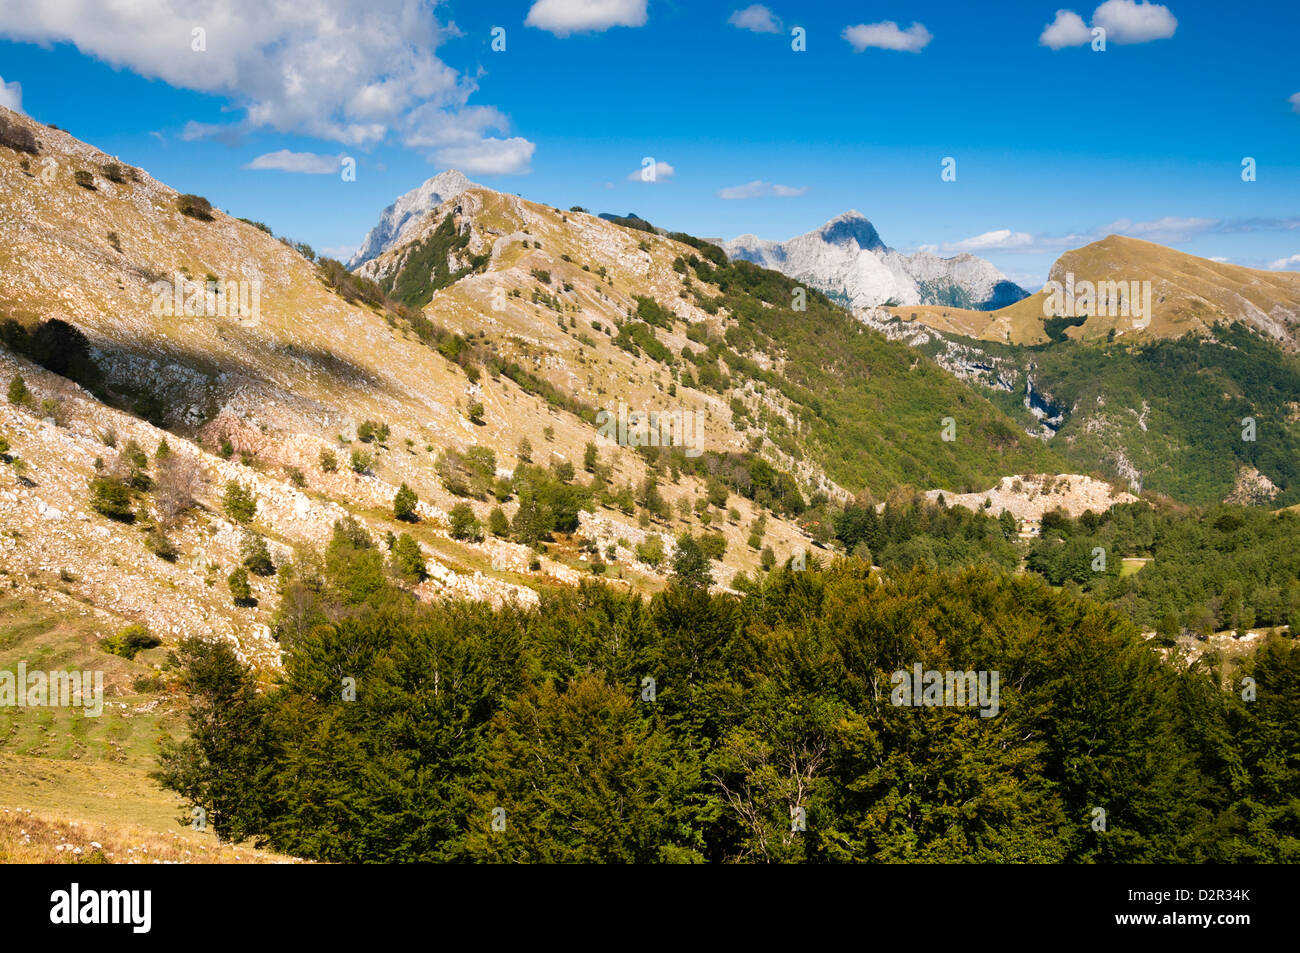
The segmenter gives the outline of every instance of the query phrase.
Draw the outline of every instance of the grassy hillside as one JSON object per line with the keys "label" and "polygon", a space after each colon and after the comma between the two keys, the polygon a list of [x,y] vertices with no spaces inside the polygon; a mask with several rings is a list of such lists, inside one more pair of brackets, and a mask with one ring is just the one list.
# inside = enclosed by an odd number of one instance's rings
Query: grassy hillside
{"label": "grassy hillside", "polygon": [[[1010,411],[1024,400],[1026,379],[1065,416],[1049,446],[1077,467],[1098,469],[1102,474],[1185,502],[1203,504],[1225,500],[1257,470],[1277,489],[1241,487],[1244,502],[1271,502],[1284,505],[1300,499],[1300,360],[1240,324],[1216,326],[1210,333],[1129,345],[1066,341],[1026,348],[972,341],[964,342],[1017,371],[1014,392],[989,392]],[[932,340],[921,349],[937,353],[944,345]],[[1254,440],[1250,437],[1245,419],[1254,419]]]}

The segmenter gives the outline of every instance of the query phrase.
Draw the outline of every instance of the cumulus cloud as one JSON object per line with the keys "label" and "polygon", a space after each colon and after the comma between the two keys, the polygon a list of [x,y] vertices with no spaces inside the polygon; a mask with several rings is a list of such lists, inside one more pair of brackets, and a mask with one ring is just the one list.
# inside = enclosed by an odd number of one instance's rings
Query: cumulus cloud
{"label": "cumulus cloud", "polygon": [[[181,137],[235,142],[252,130],[273,129],[356,146],[378,143],[389,136],[427,138],[442,123],[461,133],[462,113],[475,111],[467,102],[477,88],[473,79],[444,64],[433,51],[457,30],[439,22],[425,0],[374,0],[363,6],[347,0],[301,0],[284,4],[267,4],[262,0],[225,0],[218,9],[206,0],[119,0],[111,5],[93,0],[46,0],[39,4],[0,4],[0,37],[43,44],[71,43],[86,55],[173,86],[227,98],[243,115],[227,124],[190,123]],[[498,129],[504,117],[493,116]],[[423,121],[412,121],[419,110]]]}
{"label": "cumulus cloud", "polygon": [[1280,271],[1285,270],[1300,270],[1300,254],[1296,254],[1291,256],[1279,259],[1272,262],[1268,265],[1268,270]]}
{"label": "cumulus cloud", "polygon": [[1170,38],[1174,35],[1178,22],[1167,6],[1142,1],[1128,0],[1107,0],[1093,12],[1093,25],[1106,29],[1108,41],[1123,44],[1135,44]]}
{"label": "cumulus cloud", "polygon": [[[669,164],[661,161],[656,161],[654,165],[654,179],[648,180],[648,184],[671,181],[676,169]],[[647,182],[643,177],[644,169],[638,169],[627,175],[627,181],[638,182]]]}
{"label": "cumulus cloud", "polygon": [[312,174],[330,174],[338,171],[340,167],[340,157],[306,152],[293,152],[286,149],[260,155],[245,165],[245,169],[260,170],[272,170],[295,173]]}
{"label": "cumulus cloud", "polygon": [[893,20],[872,24],[862,24],[846,27],[841,36],[853,46],[854,51],[859,53],[869,48],[908,52],[919,52],[932,40],[932,35],[923,25],[914,22],[907,30],[901,30]]}
{"label": "cumulus cloud", "polygon": [[433,160],[436,165],[456,168],[471,174],[489,175],[496,174],[521,174],[529,171],[531,160],[535,150],[535,144],[525,138],[515,137],[504,139],[491,137],[463,144],[447,146],[435,151]]}
{"label": "cumulus cloud", "polygon": [[718,191],[718,197],[727,200],[747,199],[751,198],[772,196],[777,197],[794,197],[804,195],[808,190],[808,186],[794,187],[756,180],[752,182],[737,186],[724,188]]}
{"label": "cumulus cloud", "polygon": [[16,112],[22,112],[21,104],[22,92],[21,85],[16,81],[6,83],[0,76],[0,105]]}
{"label": "cumulus cloud", "polygon": [[[1178,22],[1167,6],[1145,0],[1105,0],[1092,13],[1092,27],[1102,27],[1106,32],[1106,41],[1119,44],[1137,44],[1173,37]],[[1063,9],[1057,11],[1054,21],[1046,27],[1039,39],[1040,44],[1055,50],[1066,47],[1085,45],[1091,41],[1091,30],[1077,13]]]}
{"label": "cumulus cloud", "polygon": [[734,11],[728,19],[728,23],[739,28],[758,33],[779,33],[782,29],[781,21],[773,13],[769,8],[761,4],[754,4],[741,10]]}
{"label": "cumulus cloud", "polygon": [[647,0],[536,0],[530,8],[524,24],[548,31],[559,37],[566,37],[574,33],[602,32],[616,26],[637,27],[644,26],[647,21]]}
{"label": "cumulus cloud", "polygon": [[1087,44],[1091,37],[1090,29],[1078,14],[1068,10],[1057,10],[1055,20],[1046,27],[1039,39],[1040,44],[1055,50],[1067,47]]}

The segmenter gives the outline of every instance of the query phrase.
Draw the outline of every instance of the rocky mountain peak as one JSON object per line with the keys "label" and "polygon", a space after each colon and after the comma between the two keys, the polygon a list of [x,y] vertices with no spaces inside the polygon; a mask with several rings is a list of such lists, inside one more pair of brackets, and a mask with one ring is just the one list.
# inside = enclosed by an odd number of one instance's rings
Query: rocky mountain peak
{"label": "rocky mountain peak", "polygon": [[378,222],[367,234],[363,243],[347,264],[349,269],[355,269],[378,256],[401,241],[427,213],[446,201],[477,185],[458,170],[450,169],[436,175],[401,196],[383,211]]}

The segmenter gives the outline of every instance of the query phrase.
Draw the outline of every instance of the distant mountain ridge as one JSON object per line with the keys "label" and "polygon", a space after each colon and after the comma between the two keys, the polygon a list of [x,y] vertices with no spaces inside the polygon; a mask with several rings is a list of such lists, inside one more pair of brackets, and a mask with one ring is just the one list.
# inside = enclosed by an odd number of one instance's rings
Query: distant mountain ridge
{"label": "distant mountain ridge", "polygon": [[868,218],[852,209],[812,231],[784,242],[765,240],[749,233],[720,244],[731,259],[744,259],[778,271],[810,285],[854,308],[867,308],[889,303],[900,305],[939,305],[987,310],[1005,307],[1028,296],[1028,292],[1010,280],[988,261],[966,253],[947,259],[926,251],[907,256],[887,247]]}
{"label": "distant mountain ridge", "polygon": [[360,247],[347,263],[348,269],[355,269],[399,243],[420,221],[429,212],[448,199],[453,198],[476,185],[459,171],[451,169],[434,176],[398,198],[383,211],[377,224],[370,229]]}

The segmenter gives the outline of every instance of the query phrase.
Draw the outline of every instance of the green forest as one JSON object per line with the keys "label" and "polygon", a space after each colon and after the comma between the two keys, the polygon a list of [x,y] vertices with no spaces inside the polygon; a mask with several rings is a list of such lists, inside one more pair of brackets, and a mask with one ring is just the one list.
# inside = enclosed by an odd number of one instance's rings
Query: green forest
{"label": "green forest", "polygon": [[[340,525],[323,553],[304,553],[281,573],[283,598],[276,625],[286,664],[273,684],[262,683],[224,641],[185,640],[173,659],[190,699],[188,738],[165,743],[157,778],[206,813],[219,834],[306,858],[340,862],[1295,862],[1300,860],[1300,653],[1288,638],[1271,636],[1226,685],[1212,666],[1165,664],[1126,613],[1073,585],[1056,588],[1037,572],[1015,574],[1000,567],[999,519],[908,506],[875,522],[855,512],[838,529],[886,552],[956,519],[958,533],[989,542],[985,566],[875,570],[860,555],[774,568],[736,594],[710,594],[697,568],[682,558],[669,588],[649,599],[595,582],[543,592],[536,608],[457,602],[422,604],[396,582],[379,547],[354,525]],[[1109,519],[1056,526],[1052,539],[1149,545],[1158,554],[1209,541],[1245,558],[1256,546],[1245,538],[1264,525],[1234,509],[1178,523],[1136,508]],[[890,677],[916,667],[997,674],[1000,696],[995,717],[961,705],[896,705]],[[1115,597],[1159,606],[1161,595],[1132,583]],[[1295,532],[1292,518],[1258,515],[1276,528],[1271,547]]]}

